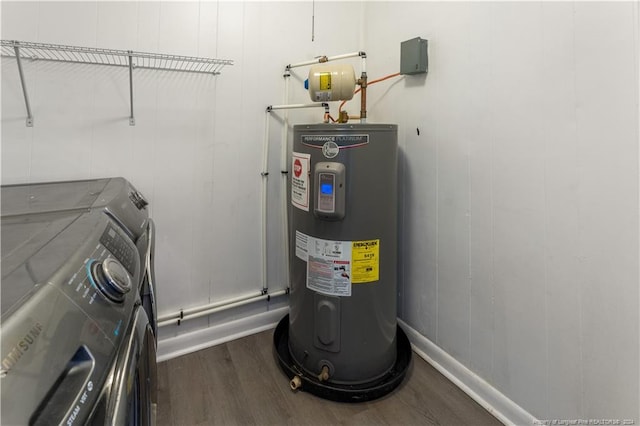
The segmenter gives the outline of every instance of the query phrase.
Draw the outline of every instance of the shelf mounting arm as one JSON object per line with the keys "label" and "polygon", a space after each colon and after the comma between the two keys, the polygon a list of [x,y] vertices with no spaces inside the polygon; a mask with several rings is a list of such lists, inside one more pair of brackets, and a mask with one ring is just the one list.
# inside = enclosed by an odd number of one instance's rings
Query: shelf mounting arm
{"label": "shelf mounting arm", "polygon": [[17,42],[14,42],[14,49],[21,83],[24,97],[27,115],[26,122],[26,127],[33,127],[33,118],[31,110],[30,105],[28,94],[24,77],[21,60],[19,46]]}
{"label": "shelf mounting arm", "polygon": [[128,51],[128,63],[129,73],[130,105],[130,109],[129,126],[135,126],[134,108],[133,99],[133,70],[132,51]]}

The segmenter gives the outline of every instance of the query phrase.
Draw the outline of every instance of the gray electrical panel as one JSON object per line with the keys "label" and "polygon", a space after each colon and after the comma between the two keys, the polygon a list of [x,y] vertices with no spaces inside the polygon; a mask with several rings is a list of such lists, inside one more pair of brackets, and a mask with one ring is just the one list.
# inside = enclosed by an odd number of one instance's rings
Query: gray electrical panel
{"label": "gray electrical panel", "polygon": [[400,74],[406,75],[426,73],[428,69],[428,40],[418,37],[405,41],[401,43]]}

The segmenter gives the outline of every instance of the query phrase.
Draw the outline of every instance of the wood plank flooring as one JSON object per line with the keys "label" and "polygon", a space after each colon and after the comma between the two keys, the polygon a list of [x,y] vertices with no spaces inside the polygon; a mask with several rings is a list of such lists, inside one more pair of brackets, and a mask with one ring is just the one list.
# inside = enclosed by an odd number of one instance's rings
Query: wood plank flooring
{"label": "wood plank flooring", "polygon": [[199,425],[436,425],[501,425],[497,420],[422,359],[414,353],[412,365],[403,384],[391,394],[381,399],[369,402],[352,404],[327,401],[304,392],[292,392],[289,387],[289,381],[280,369],[274,356],[272,342],[273,330],[269,330],[158,364],[158,425],[194,426]]}

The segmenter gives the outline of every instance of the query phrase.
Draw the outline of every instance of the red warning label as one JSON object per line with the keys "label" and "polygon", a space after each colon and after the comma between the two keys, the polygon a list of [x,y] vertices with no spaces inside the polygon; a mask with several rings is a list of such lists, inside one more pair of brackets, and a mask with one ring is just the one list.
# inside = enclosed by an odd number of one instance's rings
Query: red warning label
{"label": "red warning label", "polygon": [[299,178],[302,173],[302,164],[299,158],[295,158],[293,166],[294,176],[297,178]]}
{"label": "red warning label", "polygon": [[292,205],[305,211],[309,211],[309,181],[310,159],[310,154],[292,152],[292,169],[293,173],[291,177],[291,201]]}

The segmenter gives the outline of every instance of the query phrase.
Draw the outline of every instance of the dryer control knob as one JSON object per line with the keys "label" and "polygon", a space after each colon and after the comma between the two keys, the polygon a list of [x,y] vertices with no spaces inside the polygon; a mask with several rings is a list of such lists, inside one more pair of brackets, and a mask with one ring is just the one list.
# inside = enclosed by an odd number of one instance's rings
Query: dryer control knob
{"label": "dryer control knob", "polygon": [[120,262],[112,258],[108,258],[101,263],[95,262],[92,275],[101,292],[109,299],[114,302],[120,302],[124,301],[124,296],[132,289],[132,283],[130,275]]}

